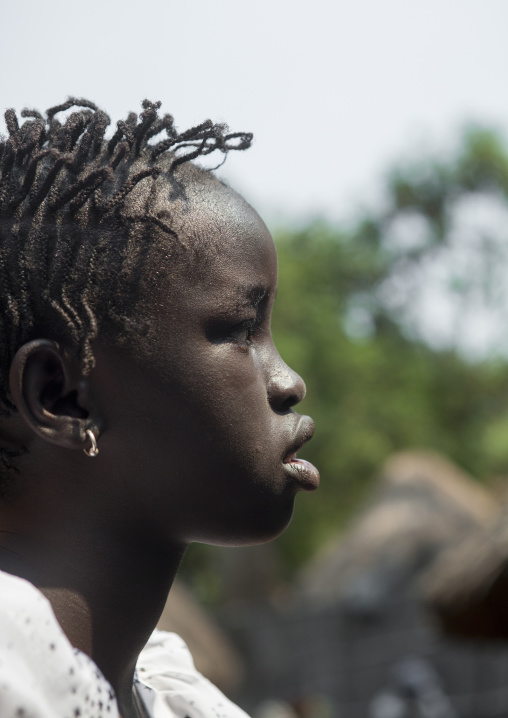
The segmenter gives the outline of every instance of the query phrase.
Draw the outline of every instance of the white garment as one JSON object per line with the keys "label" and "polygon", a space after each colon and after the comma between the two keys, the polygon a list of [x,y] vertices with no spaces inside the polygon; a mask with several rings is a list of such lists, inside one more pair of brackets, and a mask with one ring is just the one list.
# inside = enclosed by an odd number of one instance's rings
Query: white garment
{"label": "white garment", "polygon": [[[0,718],[120,718],[113,690],[92,660],[86,655],[71,645],[60,626],[47,599],[30,582],[0,571]],[[191,655],[186,645],[178,635],[156,630],[140,655],[137,666],[136,689],[153,718],[247,718],[246,714],[226,697],[195,669]]]}

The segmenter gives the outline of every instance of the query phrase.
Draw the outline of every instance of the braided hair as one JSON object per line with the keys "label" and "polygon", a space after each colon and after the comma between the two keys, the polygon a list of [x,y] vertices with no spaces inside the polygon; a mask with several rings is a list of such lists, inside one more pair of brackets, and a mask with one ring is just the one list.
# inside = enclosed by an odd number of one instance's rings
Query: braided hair
{"label": "braided hair", "polygon": [[[243,150],[251,146],[251,133],[229,133],[226,126],[206,121],[181,133],[176,130],[172,116],[158,114],[160,104],[144,100],[140,117],[131,112],[125,121],[119,121],[112,137],[106,141],[105,133],[111,119],[94,104],[84,99],[69,98],[65,103],[48,109],[45,117],[35,110],[23,110],[21,116],[27,120],[21,124],[12,108],[5,113],[8,136],[0,142],[0,415],[8,416],[15,408],[9,398],[8,387],[9,368],[16,350],[25,342],[43,335],[60,340],[79,358],[85,374],[95,365],[91,343],[106,322],[124,335],[135,323],[132,317],[143,267],[154,243],[154,234],[162,233],[172,241],[178,242],[170,211],[158,209],[155,201],[157,178],[162,175],[171,188],[173,199],[181,189],[181,166],[217,150],[226,156],[229,150]],[[76,107],[63,122],[58,119],[58,114]],[[0,463],[6,465],[8,451],[0,449]],[[155,140],[163,132],[164,139]]]}

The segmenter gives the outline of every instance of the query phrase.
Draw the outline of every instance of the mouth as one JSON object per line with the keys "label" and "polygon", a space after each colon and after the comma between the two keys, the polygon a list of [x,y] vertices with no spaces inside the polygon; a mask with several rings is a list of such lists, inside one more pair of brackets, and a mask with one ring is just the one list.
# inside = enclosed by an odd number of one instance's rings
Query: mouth
{"label": "mouth", "polygon": [[306,460],[298,458],[297,453],[305,443],[312,438],[314,431],[314,424],[310,418],[306,417],[304,423],[291,447],[283,458],[283,462],[285,470],[297,483],[302,490],[311,491],[318,489],[320,478],[318,470],[313,464]]}

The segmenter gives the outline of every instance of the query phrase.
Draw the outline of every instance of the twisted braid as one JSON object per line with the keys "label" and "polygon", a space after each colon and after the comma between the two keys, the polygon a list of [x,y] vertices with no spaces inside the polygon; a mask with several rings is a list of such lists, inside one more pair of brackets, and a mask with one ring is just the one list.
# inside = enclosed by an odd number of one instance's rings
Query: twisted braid
{"label": "twisted braid", "polygon": [[[85,371],[92,369],[94,361],[91,344],[104,322],[113,320],[121,325],[119,331],[127,331],[137,295],[136,288],[153,239],[154,229],[178,242],[167,215],[154,213],[151,203],[129,207],[129,199],[141,183],[156,183],[161,174],[174,186],[177,167],[217,150],[225,156],[231,150],[243,150],[250,146],[253,136],[248,133],[228,133],[225,126],[207,121],[181,133],[177,132],[172,115],[159,116],[160,102],[143,101],[140,117],[131,112],[125,121],[119,121],[115,132],[109,141],[104,140],[110,118],[93,103],[85,99],[70,98],[65,102],[49,109],[44,116],[36,110],[26,109],[21,112],[22,125],[11,108],[5,114],[8,136],[0,141],[0,414],[8,416],[14,408],[8,397],[8,372],[14,354],[21,344],[46,332],[64,343],[80,360]],[[0,466],[9,462],[9,452],[0,448]],[[149,142],[163,132],[167,136],[158,142]],[[58,116],[72,109],[63,122]]]}

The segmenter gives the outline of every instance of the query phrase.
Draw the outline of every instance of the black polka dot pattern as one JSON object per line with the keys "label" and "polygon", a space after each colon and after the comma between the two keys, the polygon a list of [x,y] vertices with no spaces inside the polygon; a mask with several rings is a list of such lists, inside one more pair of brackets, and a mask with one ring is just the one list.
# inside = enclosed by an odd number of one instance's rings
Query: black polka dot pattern
{"label": "black polka dot pattern", "polygon": [[[46,598],[31,583],[0,571],[0,718],[120,718],[114,692],[94,662],[86,655],[72,646],[60,627]],[[155,631],[139,658],[134,686],[147,715],[151,718],[249,718],[242,710],[232,703],[214,686],[196,670],[188,648],[179,636],[161,631]]]}
{"label": "black polka dot pattern", "polygon": [[0,571],[0,718],[106,718],[119,718],[115,696],[109,684],[89,657],[72,647],[57,621],[48,602],[43,595],[28,582]]}

